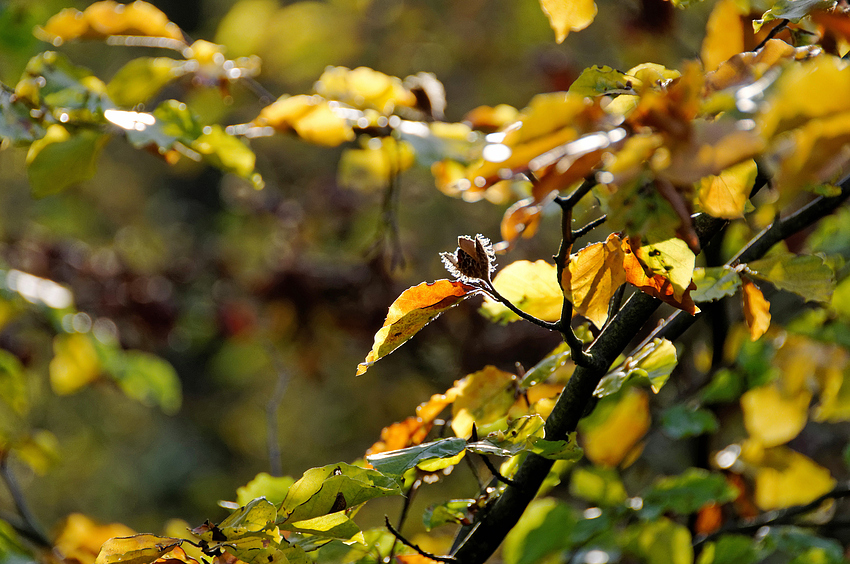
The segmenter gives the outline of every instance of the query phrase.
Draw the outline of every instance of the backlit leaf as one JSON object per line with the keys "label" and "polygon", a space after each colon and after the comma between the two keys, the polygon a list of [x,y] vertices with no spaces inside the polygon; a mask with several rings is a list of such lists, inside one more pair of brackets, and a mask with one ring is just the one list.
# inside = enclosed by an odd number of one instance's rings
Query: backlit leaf
{"label": "backlit leaf", "polygon": [[51,387],[56,395],[66,395],[75,393],[99,377],[101,373],[101,364],[89,334],[74,333],[66,335],[58,335],[53,341],[54,357],[50,362],[49,369]]}
{"label": "backlit leaf", "polygon": [[62,525],[54,543],[54,549],[66,559],[73,559],[82,563],[93,564],[102,547],[109,539],[117,537],[129,537],[137,533],[121,523],[114,523],[106,525],[99,525],[84,515],[77,513],[70,514]]}
{"label": "backlit leaf", "polygon": [[601,379],[594,392],[595,397],[604,397],[618,392],[629,378],[636,377],[647,378],[654,393],[658,393],[667,381],[678,361],[677,354],[675,347],[669,340],[656,338],[638,351],[632,356],[626,358],[621,365],[607,374]]}
{"label": "backlit leaf", "polygon": [[49,126],[44,137],[33,142],[27,154],[27,174],[35,197],[42,197],[60,192],[71,186],[92,178],[96,171],[96,164],[101,150],[109,136],[94,131],[84,130],[71,133],[60,125],[54,124]]}
{"label": "backlit leaf", "polygon": [[[661,241],[646,243],[634,250],[634,254],[645,267],[646,271],[650,274],[665,277],[670,281],[674,291],[674,298],[681,300],[685,292],[689,287],[692,281],[695,261],[695,255],[686,242],[678,238],[672,238]],[[634,240],[632,242],[634,249]]]}
{"label": "backlit leaf", "polygon": [[806,390],[801,390],[797,393],[787,396],[777,385],[770,384],[749,390],[742,395],[740,401],[744,419],[744,424],[750,436],[766,447],[770,447],[784,444],[798,435],[805,425],[808,419],[808,411],[811,398],[811,393]]}
{"label": "backlit leaf", "polygon": [[[619,396],[611,396],[600,401],[599,405],[590,416],[583,419],[580,424],[579,429],[585,454],[590,461],[601,466],[617,466],[624,460],[648,431],[651,421],[646,393],[632,387]],[[603,402],[608,404],[607,409],[601,409]]]}
{"label": "backlit leaf", "polygon": [[584,69],[577,79],[569,86],[569,92],[585,96],[593,96],[611,93],[619,93],[632,91],[632,86],[631,82],[634,78],[628,76],[624,73],[607,66],[600,67],[594,66]]}
{"label": "backlit leaf", "polygon": [[174,368],[169,362],[162,358],[152,354],[140,351],[123,351],[116,355],[106,355],[104,363],[106,368],[127,396],[145,405],[159,407],[164,413],[172,415],[179,411],[182,401],[182,393],[180,380]]}
{"label": "backlit leaf", "polygon": [[182,544],[184,540],[170,537],[161,537],[150,534],[139,534],[131,537],[113,538],[104,543],[94,564],[147,564],[154,561]]}
{"label": "backlit leaf", "polygon": [[750,337],[753,342],[757,340],[769,329],[771,317],[769,312],[770,306],[769,302],[765,299],[761,291],[753,282],[748,279],[744,279],[742,288],[743,310],[745,319],[750,333]]}
{"label": "backlit leaf", "polygon": [[605,242],[589,245],[571,257],[566,269],[564,269],[562,283],[567,299],[573,303],[575,312],[589,319],[600,330],[607,320],[610,301],[615,292],[626,280],[626,274],[623,265],[624,255],[620,238],[617,234],[611,234]]}
{"label": "backlit leaf", "polygon": [[23,415],[28,411],[30,403],[27,385],[27,380],[23,365],[17,356],[4,349],[0,350],[0,399],[14,412],[19,415]]}
{"label": "backlit leaf", "polygon": [[667,277],[649,273],[631,251],[624,241],[624,265],[627,281],[642,291],[692,315],[699,312],[690,295],[690,286],[686,288],[680,299],[676,298],[672,282]]}
{"label": "backlit leaf", "polygon": [[820,9],[824,10],[832,7],[836,4],[834,0],[777,0],[777,2],[763,14],[762,18],[753,22],[753,27],[756,32],[767,22],[777,19],[786,19],[796,23],[813,11]]}
{"label": "backlit leaf", "polygon": [[540,0],[541,7],[550,21],[550,25],[556,34],[556,41],[561,44],[570,31],[579,31],[590,25],[598,12],[594,0]]}
{"label": "backlit leaf", "polygon": [[109,0],[92,3],[84,12],[69,8],[52,17],[44,26],[36,29],[36,35],[41,39],[52,43],[57,46],[64,42],[80,38],[89,39],[100,39],[115,35],[130,35],[167,38],[183,43],[183,34],[176,24],[170,22],[165,14],[151,4],[138,0],[129,4],[122,4]]}
{"label": "backlit leaf", "polygon": [[569,490],[571,495],[599,505],[603,507],[621,505],[628,496],[622,481],[616,469],[591,466],[592,467],[578,467],[573,470],[570,480]]}
{"label": "backlit leaf", "polygon": [[[555,321],[560,319],[563,302],[563,294],[558,284],[555,266],[542,260],[533,262],[520,260],[507,265],[498,272],[493,280],[496,290],[508,300],[525,312],[547,321]],[[518,316],[501,303],[487,296],[480,310],[488,317],[504,323],[519,320]]]}
{"label": "backlit leaf", "polygon": [[[750,159],[727,169],[716,176],[711,176],[701,179],[698,191],[699,204],[705,212],[714,217],[725,219],[734,219],[743,217],[745,206],[756,180],[757,168],[755,161]],[[733,0],[724,0],[731,3]]]}
{"label": "backlit leaf", "polygon": [[328,105],[328,101],[316,96],[297,95],[299,96],[283,96],[273,103],[263,109],[253,123],[261,127],[268,126],[282,132],[293,131],[305,141],[319,145],[333,147],[355,139],[355,135],[351,125]]}
{"label": "backlit leaf", "polygon": [[747,455],[749,449],[745,447],[742,456],[746,462],[756,468],[755,489],[755,502],[758,507],[765,511],[806,504],[833,489],[836,483],[829,470],[819,465],[809,458],[787,447],[781,446],[767,449],[753,456]]}
{"label": "backlit leaf", "polygon": [[474,287],[457,281],[439,280],[433,283],[423,283],[404,291],[391,305],[383,326],[376,334],[373,347],[363,363],[358,366],[357,375],[361,375],[378,360],[389,354],[404,343],[444,311],[456,305],[476,291]]}
{"label": "backlit leaf", "polygon": [[703,65],[707,72],[715,70],[722,62],[737,54],[745,51],[743,22],[741,16],[741,10],[735,0],[720,0],[713,8],[707,24],[706,35],[703,41],[700,54]]}
{"label": "backlit leaf", "polygon": [[480,427],[487,425],[506,417],[508,412],[515,402],[515,392],[517,385],[517,377],[512,374],[488,365],[484,369],[470,374],[456,383],[449,393],[455,394],[455,400],[452,406],[452,418],[451,427],[457,436],[467,438],[471,436],[472,428],[474,424]]}
{"label": "backlit leaf", "polygon": [[270,502],[276,505],[282,502],[291,486],[295,480],[288,476],[272,476],[265,472],[261,472],[253,479],[244,486],[237,489],[237,503],[242,507],[257,498],[264,497]]}
{"label": "backlit leaf", "polygon": [[[249,533],[256,533],[264,530],[274,523],[277,517],[277,509],[273,504],[264,498],[258,498],[252,500],[235,511],[218,525],[218,529],[230,540],[244,536]],[[207,540],[215,540],[212,536]]]}
{"label": "backlit leaf", "polygon": [[288,523],[306,520],[325,515],[343,509],[354,507],[374,498],[400,494],[399,486],[394,479],[374,470],[356,467],[342,462],[308,470],[302,477],[291,486],[280,508],[278,520],[278,525],[284,530]]}
{"label": "backlit leaf", "polygon": [[508,457],[513,456],[523,451],[532,452],[548,459],[575,461],[581,458],[582,452],[577,444],[575,434],[571,434],[567,440],[552,441],[544,439],[544,419],[538,415],[522,416],[510,422],[506,429],[493,432],[489,434],[481,440],[468,445],[468,449],[476,453]]}
{"label": "backlit leaf", "polygon": [[544,560],[547,556],[570,548],[574,542],[565,531],[572,531],[578,520],[575,510],[565,503],[551,498],[534,499],[527,507],[518,523],[505,537],[502,555],[506,564],[535,564]]}
{"label": "backlit leaf", "polygon": [[452,524],[469,522],[470,516],[469,507],[473,505],[476,500],[472,499],[457,499],[429,506],[425,511],[423,515],[423,520],[426,530],[429,531],[439,526],[446,524]]}
{"label": "backlit leaf", "polygon": [[356,536],[358,541],[362,542],[362,534],[360,529],[351,518],[347,515],[345,511],[338,511],[327,515],[295,522],[290,522],[286,524],[286,529],[295,532],[307,533],[321,537],[345,539],[344,540],[352,539]]}
{"label": "backlit leaf", "polygon": [[762,560],[755,546],[755,541],[749,537],[737,534],[724,534],[715,542],[710,542],[705,544],[698,560],[698,564],[755,564]]}
{"label": "backlit leaf", "polygon": [[413,107],[416,103],[416,98],[413,93],[406,89],[399,78],[393,77],[366,67],[360,67],[352,70],[345,67],[328,67],[322,74],[314,87],[316,92],[325,98],[342,102],[361,109],[373,109],[387,115],[393,112],[397,106]]}
{"label": "backlit leaf", "polygon": [[448,438],[404,449],[367,456],[367,461],[377,470],[383,474],[390,476],[400,477],[407,471],[427,461],[452,459],[466,451],[466,440],[459,438]]}
{"label": "backlit leaf", "polygon": [[652,520],[668,512],[672,512],[682,515],[689,515],[696,512],[705,505],[709,503],[724,504],[737,498],[738,492],[728,484],[725,477],[719,473],[712,473],[702,468],[689,468],[679,475],[658,479],[643,495],[643,507],[640,512],[641,517]]}
{"label": "backlit leaf", "polygon": [[628,546],[630,550],[642,557],[642,561],[648,564],[693,564],[694,558],[691,534],[687,528],[663,516],[661,519],[632,526],[627,532],[633,539]]}
{"label": "backlit leaf", "polygon": [[217,124],[205,127],[203,134],[192,142],[191,148],[199,153],[211,164],[216,167],[251,181],[257,189],[264,187],[260,174],[255,172],[255,166],[256,156],[246,144],[236,137],[225,132],[224,128]]}
{"label": "backlit leaf", "polygon": [[779,289],[795,293],[808,301],[829,302],[835,285],[835,276],[832,270],[821,257],[814,255],[796,255],[789,253],[777,253],[768,257],[748,263],[746,271],[753,276],[769,282]]}
{"label": "backlit leaf", "polygon": [[129,62],[116,73],[107,85],[107,92],[110,98],[117,106],[128,107],[133,107],[140,103],[144,103],[157,94],[165,85],[186,73],[187,69],[186,63],[171,58],[163,57],[154,58],[146,57],[140,57]]}
{"label": "backlit leaf", "polygon": [[30,109],[23,103],[15,97],[13,93],[2,90],[0,94],[0,140],[7,139],[16,144],[33,141],[44,136],[45,132],[41,124],[30,115]]}
{"label": "backlit leaf", "polygon": [[695,268],[694,273],[694,282],[697,288],[690,293],[691,297],[696,303],[715,301],[725,297],[733,295],[740,287],[742,283],[740,275],[733,270],[725,267],[712,267],[708,268]]}

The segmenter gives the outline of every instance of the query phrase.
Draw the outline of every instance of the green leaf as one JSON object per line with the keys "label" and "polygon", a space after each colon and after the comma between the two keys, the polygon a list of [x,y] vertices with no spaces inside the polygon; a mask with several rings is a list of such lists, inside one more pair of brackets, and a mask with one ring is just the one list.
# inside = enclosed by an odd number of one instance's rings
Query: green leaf
{"label": "green leaf", "polygon": [[270,502],[276,505],[280,504],[284,500],[289,489],[295,481],[292,477],[287,476],[279,477],[274,477],[262,471],[252,480],[245,485],[237,489],[237,502],[240,506],[244,505],[257,498],[264,497]]}
{"label": "green leaf", "polygon": [[254,184],[255,188],[259,189],[263,187],[263,182],[259,173],[254,173],[256,156],[246,144],[234,136],[229,134],[219,125],[212,125],[204,128],[204,133],[191,143],[191,148],[201,154],[208,163],[222,170],[249,180]]}
{"label": "green leaf", "polygon": [[33,142],[27,155],[27,172],[34,197],[39,198],[58,193],[71,186],[92,178],[96,171],[96,163],[101,150],[108,139],[107,135],[95,131],[81,130],[71,134],[64,127],[54,124],[49,127],[44,137]]}
{"label": "green leaf", "polygon": [[632,87],[632,82],[633,78],[620,71],[614,69],[608,66],[599,67],[595,65],[591,67],[584,69],[578,78],[570,85],[569,92],[584,96],[594,96],[612,93],[629,93],[634,94]]}
{"label": "green leaf", "polygon": [[476,499],[456,499],[436,504],[430,505],[425,511],[423,515],[423,522],[427,532],[439,526],[447,524],[462,524],[470,522],[470,516],[469,507],[476,503]]}
{"label": "green leaf", "polygon": [[463,438],[447,438],[403,449],[372,455],[367,457],[368,462],[377,470],[386,476],[400,477],[407,471],[427,461],[451,459],[466,451],[467,443]]}
{"label": "green leaf", "polygon": [[528,506],[517,524],[505,537],[502,554],[505,564],[534,564],[555,553],[570,549],[573,545],[572,539],[564,531],[571,531],[578,521],[575,511],[566,504],[551,498],[535,499]]}
{"label": "green leaf", "polygon": [[523,388],[527,388],[547,380],[555,371],[564,366],[571,357],[571,353],[567,344],[564,343],[559,346],[526,372],[520,385]]}
{"label": "green leaf", "polygon": [[107,92],[112,101],[118,106],[127,107],[132,107],[146,102],[155,95],[167,84],[177,78],[186,74],[187,65],[185,61],[181,61],[166,57],[141,57],[132,60],[122,67],[113,77],[107,86]]}
{"label": "green leaf", "polygon": [[779,253],[760,260],[751,262],[746,264],[746,271],[753,276],[769,282],[779,289],[795,293],[808,301],[829,302],[835,287],[835,278],[834,273],[821,257],[814,255],[796,255],[789,253]]}
{"label": "green leaf", "polygon": [[29,400],[26,383],[24,368],[19,359],[11,353],[3,349],[0,349],[0,399],[8,405],[16,414],[21,415],[25,414],[29,408]]}
{"label": "green leaf", "polygon": [[698,303],[715,301],[728,296],[734,295],[741,285],[741,279],[739,274],[732,270],[726,267],[713,267],[709,268],[696,268],[694,271],[693,281],[697,286],[696,290],[692,290],[690,295],[693,300]]}
{"label": "green leaf", "polygon": [[345,511],[338,511],[330,514],[299,521],[287,523],[285,529],[291,531],[296,532],[307,533],[321,537],[328,538],[336,538],[346,540],[350,539],[360,543],[365,544],[360,528],[354,522],[351,518],[347,516]]}
{"label": "green leaf", "polygon": [[798,23],[803,18],[813,11],[818,10],[826,10],[832,8],[835,4],[835,0],[777,0],[775,4],[763,14],[762,19],[753,21],[753,27],[756,33],[760,30],[761,26],[770,21],[777,19],[787,19],[794,23]]}
{"label": "green leaf", "polygon": [[113,354],[107,355],[106,363],[107,369],[127,396],[149,406],[158,406],[165,414],[173,414],[179,411],[182,401],[182,394],[180,380],[174,368],[165,360],[155,355],[139,351],[117,351]]}
{"label": "green leaf", "polygon": [[400,495],[401,491],[396,481],[376,470],[361,468],[343,463],[339,463],[309,470],[291,486],[281,506],[279,513],[278,524],[286,530],[287,524],[310,519],[359,505],[373,498],[395,495]]}
{"label": "green leaf", "polygon": [[154,561],[183,543],[183,539],[168,537],[161,537],[150,534],[141,534],[128,537],[122,537],[109,539],[102,546],[94,564],[147,564]]}
{"label": "green leaf", "polygon": [[254,533],[263,531],[273,525],[277,517],[277,509],[273,504],[264,498],[258,498],[239,508],[218,525],[218,529],[226,536],[228,541]]}
{"label": "green leaf", "polygon": [[697,511],[707,503],[726,503],[736,498],[737,494],[721,474],[711,473],[704,469],[690,468],[677,476],[662,478],[650,487],[643,497],[644,504],[640,512],[641,517],[648,520],[653,520],[669,511],[682,515],[688,515]]}
{"label": "green leaf", "polygon": [[570,494],[574,496],[604,507],[619,505],[627,499],[627,493],[616,469],[612,468],[591,466],[593,467],[578,467],[573,470],[570,482]]}
{"label": "green leaf", "polygon": [[697,563],[700,564],[754,564],[762,559],[765,555],[760,555],[752,538],[736,534],[725,534],[719,538],[716,542],[708,543],[704,546]]}
{"label": "green leaf", "polygon": [[92,119],[111,106],[111,103],[105,95],[105,85],[87,69],[72,64],[66,56],[52,51],[46,51],[34,57],[28,62],[24,77],[16,87],[16,93],[22,92],[28,101],[36,105],[43,103],[55,109],[55,113],[72,113],[76,119],[85,118]]}
{"label": "green leaf", "polygon": [[683,404],[676,404],[665,410],[661,416],[661,424],[665,433],[673,439],[680,439],[715,432],[720,425],[714,414],[707,410],[694,407],[690,407]]}
{"label": "green leaf", "polygon": [[666,518],[631,526],[626,532],[626,536],[630,537],[627,543],[627,549],[641,557],[642,561],[648,564],[692,564],[694,560],[691,535],[687,528]]}
{"label": "green leaf", "polygon": [[843,548],[837,541],[819,536],[799,527],[787,526],[785,527],[771,527],[768,533],[761,541],[761,546],[765,549],[778,551],[793,557],[792,564],[806,564],[810,563],[827,564],[839,564],[847,562],[843,557]]}
{"label": "green leaf", "polygon": [[545,421],[538,415],[529,415],[513,420],[504,431],[498,431],[488,434],[484,439],[467,445],[468,450],[481,454],[509,457],[525,451],[534,453],[549,459],[574,461],[580,459],[583,451],[578,446],[574,432],[570,435],[568,440],[553,441],[544,439],[544,427]]}
{"label": "green leaf", "polygon": [[602,398],[618,392],[629,378],[636,377],[648,379],[653,392],[657,393],[664,385],[678,362],[675,346],[668,339],[654,339],[633,356],[627,358],[620,366],[603,377],[594,392],[594,396]]}
{"label": "green leaf", "polygon": [[126,128],[126,135],[129,142],[137,148],[145,148],[153,145],[161,154],[175,146],[177,142],[189,146],[203,134],[203,129],[185,104],[176,100],[167,100],[159,104],[150,116],[155,120],[153,124],[142,128]]}
{"label": "green leaf", "polygon": [[29,108],[19,101],[13,101],[13,93],[0,88],[0,140],[6,139],[16,144],[31,142],[45,135],[45,130],[43,126],[32,118]]}

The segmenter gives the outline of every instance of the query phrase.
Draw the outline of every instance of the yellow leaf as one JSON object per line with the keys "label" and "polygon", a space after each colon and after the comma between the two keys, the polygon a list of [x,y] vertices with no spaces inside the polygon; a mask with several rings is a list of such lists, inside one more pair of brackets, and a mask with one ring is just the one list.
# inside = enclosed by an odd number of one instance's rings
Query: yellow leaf
{"label": "yellow leaf", "polygon": [[623,265],[624,255],[622,248],[622,242],[617,234],[611,234],[605,242],[589,245],[571,257],[568,267],[564,270],[562,284],[567,299],[573,303],[575,312],[589,319],[600,330],[607,320],[610,300],[614,293],[627,280]]}
{"label": "yellow leaf", "polygon": [[761,509],[767,511],[805,504],[810,502],[833,489],[836,483],[829,470],[817,464],[807,457],[786,447],[778,447],[765,450],[758,466],[755,482],[755,503]]}
{"label": "yellow leaf", "polygon": [[[563,294],[558,284],[556,267],[542,260],[533,262],[522,260],[507,265],[497,273],[492,283],[500,294],[525,312],[547,321],[555,321],[559,319],[563,305]],[[487,297],[482,306],[482,312],[494,319],[504,322],[517,321],[519,317],[502,304]]]}
{"label": "yellow leaf", "polygon": [[326,98],[340,101],[361,109],[371,108],[387,115],[393,112],[396,106],[413,107],[416,103],[416,96],[405,88],[401,80],[366,67],[360,67],[353,70],[343,67],[328,67],[316,83],[314,88],[317,93]]}
{"label": "yellow leaf", "polygon": [[103,544],[113,537],[126,537],[136,534],[133,530],[126,526],[118,523],[100,526],[84,515],[76,513],[68,516],[54,544],[55,549],[65,561],[75,560],[82,564],[94,564]]}
{"label": "yellow leaf", "polygon": [[755,182],[757,171],[757,166],[754,160],[750,159],[727,169],[716,176],[711,176],[701,179],[698,191],[698,200],[702,209],[711,216],[723,219],[734,219],[743,217],[746,204]]}
{"label": "yellow leaf", "polygon": [[752,281],[744,278],[742,289],[743,308],[744,314],[750,333],[750,337],[753,342],[757,340],[769,329],[771,317],[769,312],[770,304],[764,297],[761,291]]}
{"label": "yellow leaf", "polygon": [[95,564],[147,564],[159,558],[182,544],[184,540],[170,537],[161,537],[150,534],[140,534],[129,537],[112,538],[104,543],[97,557]]}
{"label": "yellow leaf", "polygon": [[631,387],[601,421],[586,422],[580,430],[585,456],[595,464],[605,466],[616,466],[623,461],[649,429],[651,421],[648,404],[648,395],[642,391]]}
{"label": "yellow leaf", "polygon": [[591,24],[597,13],[597,6],[593,0],[540,0],[541,7],[550,21],[550,25],[555,32],[557,43],[562,43],[570,31],[580,31]]}
{"label": "yellow leaf", "polygon": [[184,43],[183,33],[177,25],[169,21],[166,15],[152,4],[139,0],[129,4],[122,4],[109,0],[92,3],[84,12],[71,8],[63,10],[49,19],[43,27],[37,27],[35,32],[36,36],[57,46],[64,42],[80,38],[89,39],[100,39],[114,35],[129,35],[167,38]]}
{"label": "yellow leaf", "polygon": [[383,327],[376,333],[373,347],[363,363],[359,364],[357,371],[358,376],[364,373],[375,362],[395,350],[444,311],[456,305],[474,292],[476,288],[460,282],[445,280],[439,280],[433,283],[423,283],[404,291],[391,305]]}
{"label": "yellow leaf", "polygon": [[786,443],[797,436],[804,427],[808,419],[808,411],[812,396],[810,392],[802,390],[795,394],[785,394],[775,383],[749,390],[742,395],[740,401],[744,419],[744,426],[751,437],[766,447],[773,447]]}
{"label": "yellow leaf", "polygon": [[68,335],[60,335],[54,338],[53,346],[54,350],[54,358],[50,361],[49,368],[50,383],[53,390],[57,395],[66,395],[75,393],[85,386],[99,377],[101,369],[99,358],[89,335],[80,333],[75,333]]}
{"label": "yellow leaf", "polygon": [[714,7],[709,18],[706,31],[706,35],[703,41],[701,51],[701,60],[706,71],[714,71],[723,62],[735,55],[744,52],[744,28],[738,3],[734,0],[720,0]]}
{"label": "yellow leaf", "polygon": [[680,309],[694,315],[700,311],[690,296],[690,290],[697,288],[693,284],[687,287],[681,298],[676,298],[674,288],[671,281],[665,276],[649,273],[643,264],[637,258],[630,248],[628,240],[623,240],[623,249],[625,253],[624,266],[627,281],[642,291]]}
{"label": "yellow leaf", "polygon": [[696,258],[686,242],[678,238],[672,238],[643,245],[635,250],[635,254],[650,274],[660,276],[669,280],[672,286],[675,299],[681,300],[685,292],[689,287],[692,281]]}
{"label": "yellow leaf", "polygon": [[467,438],[471,436],[472,425],[483,426],[494,422],[505,417],[515,401],[516,376],[498,369],[493,366],[488,366],[480,371],[470,374],[456,383],[446,394],[456,397],[452,406],[452,429],[458,437]]}
{"label": "yellow leaf", "polygon": [[329,106],[327,101],[317,96],[298,95],[289,97],[283,96],[273,103],[263,109],[252,124],[260,126],[268,126],[282,132],[293,130],[306,141],[319,145],[332,147],[355,139],[355,135],[348,121],[339,115]]}

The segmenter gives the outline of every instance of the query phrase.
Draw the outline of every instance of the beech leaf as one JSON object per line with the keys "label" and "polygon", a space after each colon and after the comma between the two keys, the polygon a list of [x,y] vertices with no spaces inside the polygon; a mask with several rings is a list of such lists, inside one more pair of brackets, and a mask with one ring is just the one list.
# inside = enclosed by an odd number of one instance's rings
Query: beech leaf
{"label": "beech leaf", "polygon": [[391,305],[383,326],[376,334],[373,347],[363,363],[359,364],[356,375],[361,375],[378,360],[391,353],[446,310],[456,305],[478,290],[474,287],[457,281],[439,280],[433,283],[423,283],[404,291]]}
{"label": "beech leaf", "polygon": [[140,534],[129,537],[112,538],[103,544],[94,564],[147,564],[154,561],[183,543],[183,539],[168,537],[162,537],[150,534]]}
{"label": "beech leaf", "polygon": [[456,383],[449,391],[455,398],[452,408],[452,429],[457,436],[467,438],[471,436],[472,427],[475,423],[480,427],[497,421],[507,416],[509,410],[514,404],[516,399],[517,379],[515,375],[498,369],[488,364],[484,369],[470,374]]}
{"label": "beech leaf", "polygon": [[550,21],[550,25],[555,32],[557,43],[562,43],[570,31],[581,31],[592,23],[597,13],[597,6],[593,0],[540,0],[541,7]]}
{"label": "beech leaf", "polygon": [[632,452],[649,429],[651,421],[647,394],[640,390],[632,388],[625,391],[619,396],[612,396],[602,400],[592,414],[581,421],[579,428],[585,454],[590,461],[597,465],[608,467],[617,466]]}
{"label": "beech leaf", "polygon": [[810,14],[812,11],[829,9],[837,3],[833,0],[777,0],[777,2],[763,14],[762,18],[753,22],[753,29],[757,33],[765,23],[777,19],[787,19],[794,23],[798,23],[802,18]]}
{"label": "beech leaf", "polygon": [[753,342],[757,340],[769,329],[771,317],[769,312],[770,306],[769,302],[765,299],[761,290],[751,281],[746,278],[743,282],[742,292],[743,310],[745,319],[750,333],[750,337]]}
{"label": "beech leaf", "polygon": [[694,315],[700,311],[690,296],[690,292],[695,286],[691,283],[682,294],[680,298],[676,298],[674,286],[668,277],[657,274],[653,274],[647,271],[628,246],[624,240],[624,249],[625,254],[624,263],[627,281],[642,291],[667,303]]}
{"label": "beech leaf", "polygon": [[819,255],[795,255],[791,253],[779,253],[747,264],[746,272],[753,276],[769,282],[779,289],[795,293],[808,301],[814,301],[826,303],[830,301],[835,285],[835,274]]}
{"label": "beech leaf", "polygon": [[745,208],[757,176],[757,166],[754,160],[750,159],[726,169],[717,176],[711,176],[701,179],[698,191],[699,204],[705,212],[714,217],[725,219],[735,219],[743,217]]}
{"label": "beech leaf", "polygon": [[620,238],[617,234],[611,234],[605,242],[589,245],[571,257],[568,266],[563,273],[562,284],[567,299],[573,303],[574,311],[590,320],[600,330],[607,320],[610,301],[615,292],[626,280],[626,274],[623,265],[624,255]]}
{"label": "beech leaf", "polygon": [[703,41],[700,54],[706,72],[714,71],[723,62],[733,56],[745,51],[744,38],[744,26],[739,5],[735,0],[720,0],[713,8],[706,27],[706,35]]}
{"label": "beech leaf", "polygon": [[715,301],[734,294],[742,284],[740,275],[732,269],[725,267],[710,267],[708,268],[695,268],[694,273],[694,282],[697,288],[692,291],[690,295],[693,300],[698,303]]}
{"label": "beech leaf", "polygon": [[477,502],[473,499],[454,499],[442,503],[430,505],[423,514],[423,522],[427,531],[430,531],[435,528],[442,525],[468,522],[470,519],[469,507]]}
{"label": "beech leaf", "polygon": [[60,192],[71,186],[92,178],[95,174],[98,157],[109,136],[95,131],[82,130],[71,134],[62,125],[54,124],[49,126],[44,137],[32,143],[27,154],[27,174],[35,197],[39,198]]}
{"label": "beech leaf", "polygon": [[678,361],[676,348],[669,340],[656,338],[624,361],[618,368],[608,373],[601,379],[594,392],[595,397],[604,397],[619,391],[627,380],[632,377],[643,377],[648,379],[654,393],[658,393],[667,381]]}
{"label": "beech leaf", "polygon": [[[540,259],[534,262],[518,260],[502,268],[493,279],[493,285],[501,295],[525,312],[546,321],[555,321],[560,319],[564,296],[558,284],[556,266]],[[512,312],[505,306],[487,296],[480,310],[490,319],[504,323],[519,320],[519,316]]]}
{"label": "beech leaf", "polygon": [[681,515],[688,515],[696,512],[707,503],[724,503],[734,500],[737,496],[737,491],[728,484],[724,476],[719,473],[712,473],[702,468],[688,468],[680,475],[662,478],[656,481],[643,495],[644,506],[641,510],[641,517],[648,519],[656,519],[666,513],[671,511]]}
{"label": "beech leaf", "polygon": [[745,443],[742,452],[742,459],[756,471],[754,496],[756,505],[765,511],[806,504],[833,489],[836,483],[829,470],[819,465],[809,458],[787,447],[783,446],[761,450]]}
{"label": "beech leaf", "polygon": [[[684,240],[675,237],[666,240],[644,244],[633,251],[635,255],[645,267],[648,273],[664,277],[671,281],[674,292],[674,298],[681,300],[684,293],[692,282],[695,259],[695,255]],[[630,241],[634,249],[634,238]]]}
{"label": "beech leaf", "polygon": [[291,96],[283,95],[271,105],[264,107],[252,124],[260,127],[269,126],[281,132],[292,131],[308,142],[323,146],[335,147],[345,142],[355,140],[354,132],[348,121],[332,109],[327,101],[318,96],[311,96],[303,95]]}
{"label": "beech leaf", "polygon": [[177,25],[169,21],[166,15],[152,4],[139,0],[126,5],[110,0],[94,2],[84,12],[71,8],[65,9],[49,19],[43,27],[37,27],[35,33],[38,38],[58,46],[64,42],[80,38],[89,39],[101,39],[114,35],[126,35],[168,38],[183,43],[183,34]]}
{"label": "beech leaf", "polygon": [[457,437],[442,439],[428,443],[394,451],[368,456],[367,461],[377,470],[383,474],[395,477],[400,477],[407,471],[429,461],[438,460],[451,460],[465,452],[466,448],[466,440]]}
{"label": "beech leaf", "polygon": [[812,396],[807,390],[801,390],[797,393],[787,394],[774,383],[756,388],[750,389],[741,396],[740,401],[745,427],[750,436],[765,447],[772,447],[786,443],[796,437],[807,423],[809,407]]}

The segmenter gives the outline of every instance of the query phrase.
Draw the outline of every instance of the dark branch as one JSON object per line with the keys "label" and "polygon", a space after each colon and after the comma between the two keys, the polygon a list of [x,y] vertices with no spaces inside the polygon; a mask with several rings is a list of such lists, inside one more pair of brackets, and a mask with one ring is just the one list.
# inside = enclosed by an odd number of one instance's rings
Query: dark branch
{"label": "dark branch", "polygon": [[[592,366],[578,366],[563,391],[545,425],[545,439],[550,440],[562,439],[575,429],[599,382],[613,362],[629,343],[638,329],[643,326],[660,304],[659,300],[641,292],[636,292],[630,298],[588,350],[594,361]],[[495,503],[481,512],[475,527],[462,531],[466,534],[454,554],[455,558],[465,564],[480,564],[486,561],[517,522],[528,504],[532,500],[551,467],[552,461],[530,453],[512,479],[518,486],[508,486]],[[744,251],[741,258],[749,261],[761,256],[780,239],[816,222],[836,209],[850,194],[850,180],[845,179],[841,184],[841,195],[830,198],[820,198],[783,221],[782,225],[761,234]],[[694,218],[694,226],[702,247],[725,226],[725,221],[700,214]],[[693,323],[693,318],[688,318],[685,329]]]}
{"label": "dark branch", "polygon": [[505,484],[512,486],[517,487],[517,483],[514,481],[504,476],[497,470],[493,464],[487,457],[488,456],[482,454],[480,456],[484,464],[494,477],[499,481]]}
{"label": "dark branch", "polygon": [[8,452],[0,454],[0,475],[10,494],[20,518],[18,519],[9,515],[10,519],[4,519],[21,535],[37,545],[48,549],[53,545],[42,530],[29,508],[23,493],[18,485],[14,475],[8,465]]}

